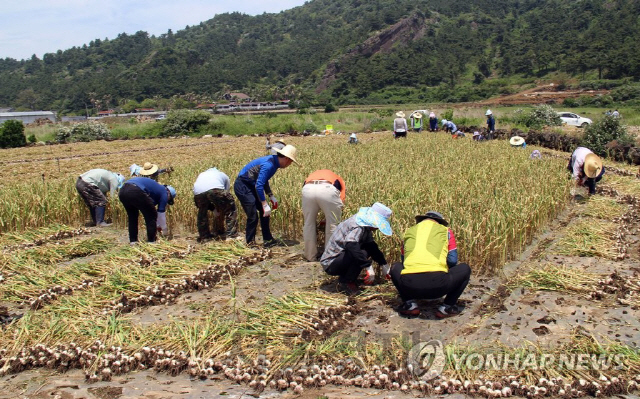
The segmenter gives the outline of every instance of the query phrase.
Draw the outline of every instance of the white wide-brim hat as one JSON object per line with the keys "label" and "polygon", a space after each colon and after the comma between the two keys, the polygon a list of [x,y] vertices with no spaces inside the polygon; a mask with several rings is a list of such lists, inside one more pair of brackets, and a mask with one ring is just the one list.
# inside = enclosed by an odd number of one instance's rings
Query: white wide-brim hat
{"label": "white wide-brim hat", "polygon": [[398,111],[396,114],[396,116],[400,118],[404,118],[405,116],[404,112],[402,111]]}
{"label": "white wide-brim hat", "polygon": [[522,146],[525,142],[524,138],[523,138],[519,136],[513,136],[509,141],[509,143],[513,146]]}
{"label": "white wide-brim hat", "polygon": [[297,149],[292,145],[286,145],[281,149],[274,148],[275,152],[284,156],[290,159],[299,166],[301,166],[296,159]]}

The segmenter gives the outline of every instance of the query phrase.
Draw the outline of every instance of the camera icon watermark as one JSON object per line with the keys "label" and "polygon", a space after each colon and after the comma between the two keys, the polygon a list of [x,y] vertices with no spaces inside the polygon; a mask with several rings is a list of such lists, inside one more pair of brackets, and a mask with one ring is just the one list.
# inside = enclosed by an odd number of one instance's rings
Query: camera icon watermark
{"label": "camera icon watermark", "polygon": [[442,342],[438,340],[433,340],[426,342],[420,342],[414,345],[410,350],[407,356],[407,368],[415,377],[425,381],[433,380],[441,375],[447,363],[447,359],[444,350],[444,346]]}

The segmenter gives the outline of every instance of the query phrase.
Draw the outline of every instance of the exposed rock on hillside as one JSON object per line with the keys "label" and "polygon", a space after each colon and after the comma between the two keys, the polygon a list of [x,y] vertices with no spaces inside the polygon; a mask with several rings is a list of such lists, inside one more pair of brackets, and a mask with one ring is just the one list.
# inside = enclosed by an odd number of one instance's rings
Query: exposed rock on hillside
{"label": "exposed rock on hillside", "polygon": [[390,52],[396,43],[406,44],[424,36],[428,24],[436,22],[436,19],[425,19],[424,15],[414,14],[402,20],[359,44],[337,59],[330,61],[316,90],[319,93],[327,89],[341,71],[341,65],[344,61],[358,56],[369,57],[379,52],[386,53]]}

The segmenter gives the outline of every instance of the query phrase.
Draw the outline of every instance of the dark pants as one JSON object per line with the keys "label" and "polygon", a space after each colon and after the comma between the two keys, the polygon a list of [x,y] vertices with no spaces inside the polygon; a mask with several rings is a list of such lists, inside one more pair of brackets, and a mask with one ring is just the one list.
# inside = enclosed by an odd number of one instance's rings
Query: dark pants
{"label": "dark pants", "polygon": [[403,263],[395,263],[392,267],[390,273],[392,280],[400,295],[403,301],[422,299],[437,299],[445,295],[444,304],[454,306],[469,282],[471,273],[471,269],[467,264],[461,263],[449,268],[449,272],[431,272],[408,274],[400,274],[404,268]]}
{"label": "dark pants", "polygon": [[349,250],[345,250],[336,258],[332,262],[325,270],[326,273],[333,276],[339,276],[338,281],[342,283],[352,283],[356,281],[362,270],[371,266],[372,262],[371,260],[363,261],[353,256]]}
{"label": "dark pants", "polygon": [[156,242],[157,229],[156,225],[157,219],[157,213],[155,205],[152,199],[140,188],[133,184],[124,184],[120,190],[119,194],[119,198],[127,212],[129,237],[130,242],[138,242],[138,222],[139,212],[141,212],[145,220],[147,232],[147,238],[148,242]]}
{"label": "dark pants", "polygon": [[407,133],[406,131],[404,132],[394,132],[394,138],[398,138],[402,137],[405,138],[407,137]]}
{"label": "dark pants", "polygon": [[247,216],[246,235],[246,243],[249,244],[255,241],[255,237],[257,229],[258,219],[259,218],[264,242],[273,240],[270,230],[270,217],[263,217],[263,212],[262,205],[255,188],[255,182],[240,178],[236,178],[234,185],[234,191],[243,209]]}
{"label": "dark pants", "polygon": [[[603,166],[601,171],[599,175],[597,177],[593,178],[587,178],[585,182],[585,186],[588,188],[588,192],[592,195],[596,193],[596,183],[600,181],[602,178],[605,172],[605,167]],[[567,168],[570,173],[573,173],[573,166],[570,157],[569,162]]]}
{"label": "dark pants", "polygon": [[194,200],[195,204],[198,209],[197,223],[199,238],[207,238],[211,236],[208,213],[210,211],[218,211],[218,217],[214,222],[214,235],[225,235],[229,237],[234,237],[237,233],[237,212],[235,202],[233,196],[229,193],[222,189],[212,189],[194,196]]}
{"label": "dark pants", "polygon": [[430,130],[433,132],[438,130],[438,125],[437,120],[430,120],[429,122]]}

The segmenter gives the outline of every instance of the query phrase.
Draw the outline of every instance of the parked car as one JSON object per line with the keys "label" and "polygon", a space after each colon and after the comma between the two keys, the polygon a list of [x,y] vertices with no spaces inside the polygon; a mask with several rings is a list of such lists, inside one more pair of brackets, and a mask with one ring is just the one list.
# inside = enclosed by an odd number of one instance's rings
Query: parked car
{"label": "parked car", "polygon": [[166,115],[164,114],[162,114],[158,116],[154,119],[157,121],[165,120],[166,119]]}
{"label": "parked car", "polygon": [[563,124],[566,124],[570,126],[575,126],[579,127],[584,128],[593,123],[591,119],[582,117],[574,113],[570,112],[557,112]]}

